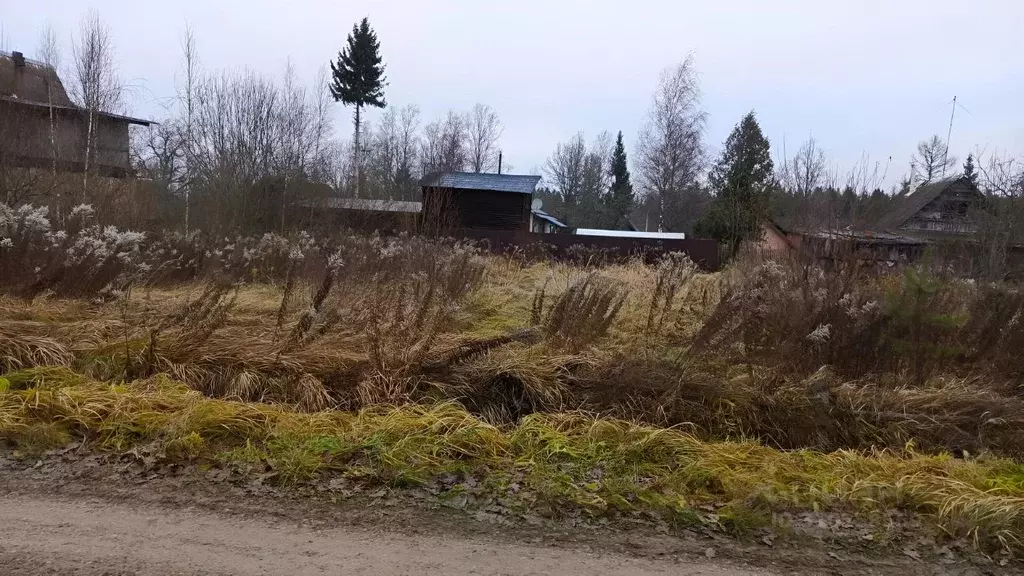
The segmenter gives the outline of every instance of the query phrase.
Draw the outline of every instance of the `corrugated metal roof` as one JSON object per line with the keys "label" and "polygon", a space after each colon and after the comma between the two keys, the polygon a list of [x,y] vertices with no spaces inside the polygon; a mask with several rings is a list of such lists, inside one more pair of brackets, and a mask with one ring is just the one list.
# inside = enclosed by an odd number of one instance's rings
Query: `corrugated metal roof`
{"label": "corrugated metal roof", "polygon": [[541,210],[533,209],[532,214],[537,217],[547,221],[559,227],[566,228],[567,226],[554,217]]}
{"label": "corrugated metal roof", "polygon": [[588,236],[596,236],[630,238],[658,239],[667,240],[681,240],[685,239],[685,233],[651,232],[625,231],[621,230],[590,229],[577,228],[574,234]]}
{"label": "corrugated metal roof", "polygon": [[480,173],[450,172],[431,174],[423,178],[421,185],[425,187],[432,187],[473,190],[482,190],[528,194],[532,194],[540,180],[541,176]]}

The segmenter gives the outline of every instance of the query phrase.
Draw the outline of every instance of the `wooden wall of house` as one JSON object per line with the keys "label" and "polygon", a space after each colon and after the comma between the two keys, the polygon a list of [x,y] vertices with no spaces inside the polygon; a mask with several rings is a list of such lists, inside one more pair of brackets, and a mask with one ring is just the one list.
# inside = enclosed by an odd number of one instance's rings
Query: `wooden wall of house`
{"label": "wooden wall of house", "polygon": [[423,193],[423,209],[424,225],[439,229],[508,230],[529,231],[531,195],[511,192],[501,192],[482,190],[456,190],[445,188],[425,187]]}
{"label": "wooden wall of house", "polygon": [[[12,162],[24,167],[51,167],[56,157],[59,170],[67,171],[81,171],[84,167],[86,135],[88,128],[88,114],[64,109],[54,109],[52,127],[49,108],[23,105],[6,101],[0,101],[0,150],[7,162]],[[95,146],[92,156],[92,165],[101,175],[116,176],[124,175],[129,168],[129,144],[128,123],[104,116],[95,115],[94,120]]]}
{"label": "wooden wall of house", "polygon": [[948,187],[944,192],[926,205],[900,228],[901,230],[969,234],[975,232],[975,227],[971,222],[969,216],[970,212],[982,199],[977,191],[964,182],[956,182]]}

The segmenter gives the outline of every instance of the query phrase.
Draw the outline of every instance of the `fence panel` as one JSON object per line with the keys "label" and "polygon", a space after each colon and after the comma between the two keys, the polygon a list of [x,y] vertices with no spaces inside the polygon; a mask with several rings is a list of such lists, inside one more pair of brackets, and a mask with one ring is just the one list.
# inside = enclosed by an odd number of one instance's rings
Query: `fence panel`
{"label": "fence panel", "polygon": [[623,260],[631,257],[640,256],[653,261],[660,255],[669,252],[683,252],[704,271],[717,271],[721,265],[717,241],[705,239],[659,239],[583,236],[568,234],[545,234],[521,231],[475,230],[458,230],[454,236],[480,241],[485,241],[491,251],[498,253],[521,253],[529,257],[547,257],[562,260]]}

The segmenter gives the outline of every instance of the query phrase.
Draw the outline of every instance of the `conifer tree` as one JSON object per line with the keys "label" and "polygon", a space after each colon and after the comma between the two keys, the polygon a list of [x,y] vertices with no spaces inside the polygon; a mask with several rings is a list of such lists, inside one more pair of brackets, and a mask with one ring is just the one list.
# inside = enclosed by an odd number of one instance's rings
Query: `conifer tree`
{"label": "conifer tree", "polygon": [[605,206],[609,225],[616,229],[625,228],[628,223],[628,216],[633,207],[635,198],[628,168],[622,132],[619,131],[611,159],[610,172],[612,182],[605,198]]}
{"label": "conifer tree", "polygon": [[963,169],[963,177],[974,185],[977,185],[978,177],[974,162],[973,154],[969,154],[965,162]]}
{"label": "conifer tree", "polygon": [[722,154],[710,174],[708,182],[715,196],[708,214],[697,223],[696,230],[698,235],[714,238],[727,244],[732,255],[736,254],[742,240],[757,238],[760,234],[762,221],[768,216],[770,196],[773,183],[773,163],[770,156],[770,144],[763,134],[753,112],[749,112],[741,121],[726,140]]}
{"label": "conifer tree", "polygon": [[364,106],[371,106],[381,108],[386,106],[383,91],[386,81],[384,74],[384,66],[379,51],[379,43],[376,34],[370,26],[367,18],[363,18],[359,24],[354,26],[347,38],[347,45],[338,55],[337,61],[331,63],[332,77],[329,87],[335,101],[340,101],[345,105],[354,105],[354,159],[356,191],[358,197],[360,189],[360,145],[361,111]]}

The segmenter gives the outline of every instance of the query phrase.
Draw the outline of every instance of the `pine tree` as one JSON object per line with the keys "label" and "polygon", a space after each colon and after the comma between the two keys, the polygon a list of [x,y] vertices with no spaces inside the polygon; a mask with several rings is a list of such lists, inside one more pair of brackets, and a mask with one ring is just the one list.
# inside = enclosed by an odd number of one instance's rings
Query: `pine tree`
{"label": "pine tree", "polygon": [[712,191],[716,194],[709,212],[697,223],[696,230],[698,235],[711,237],[728,244],[732,256],[738,252],[741,241],[759,237],[763,220],[768,216],[774,166],[770,156],[770,144],[763,134],[752,111],[742,119],[726,140],[722,154],[710,174],[709,181]]}
{"label": "pine tree", "polygon": [[633,207],[635,199],[628,168],[622,132],[619,131],[611,159],[610,172],[612,183],[605,197],[605,208],[608,219],[608,224],[615,229],[622,229],[627,226],[629,214]]}
{"label": "pine tree", "polygon": [[382,59],[379,53],[379,42],[375,33],[370,26],[367,18],[363,18],[359,24],[354,26],[347,38],[347,45],[338,55],[337,61],[331,63],[332,79],[329,88],[335,101],[341,101],[344,105],[355,105],[354,124],[354,160],[357,197],[360,189],[360,149],[361,109],[365,106],[383,108],[386,104],[383,94],[383,89],[386,84]]}
{"label": "pine tree", "polygon": [[976,186],[978,182],[978,176],[975,167],[973,154],[969,154],[965,162],[963,169],[963,177],[974,185]]}

